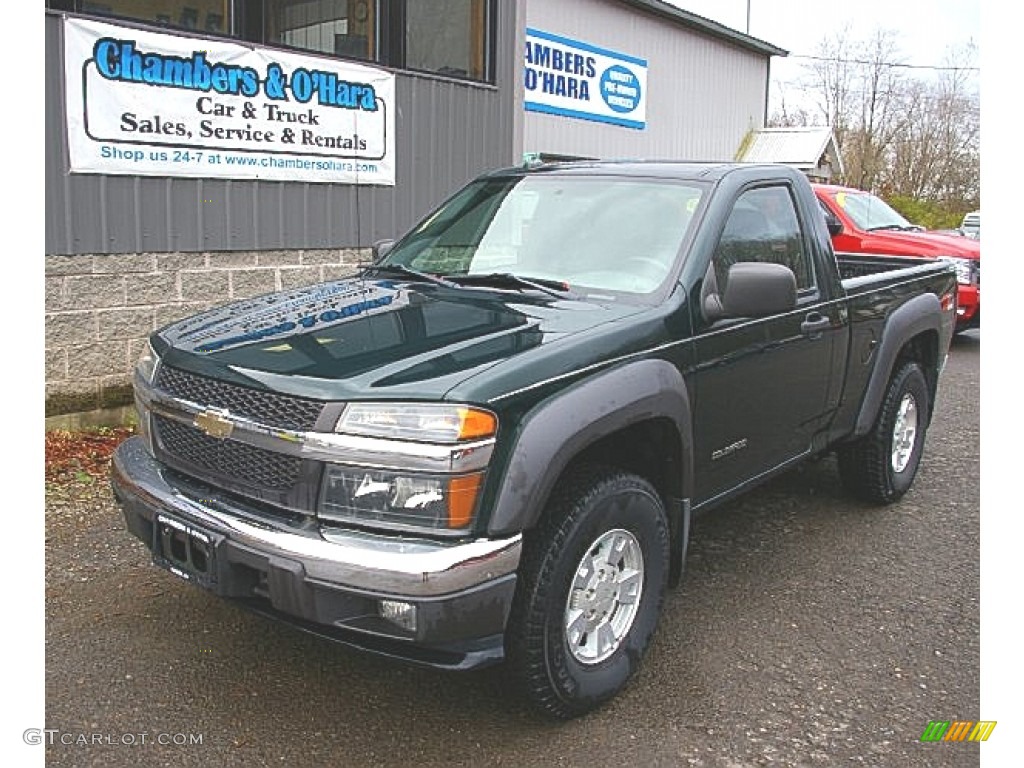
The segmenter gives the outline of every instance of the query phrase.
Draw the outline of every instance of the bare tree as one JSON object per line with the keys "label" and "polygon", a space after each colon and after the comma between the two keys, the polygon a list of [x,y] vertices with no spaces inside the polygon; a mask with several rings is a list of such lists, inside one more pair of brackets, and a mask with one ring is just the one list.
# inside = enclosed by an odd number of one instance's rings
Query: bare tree
{"label": "bare tree", "polygon": [[902,98],[903,126],[894,139],[891,149],[890,165],[887,181],[887,189],[890,193],[914,198],[921,198],[928,194],[931,181],[938,177],[942,163],[939,134],[941,120],[937,119],[939,106],[935,100],[930,87],[922,81],[915,81],[907,85]]}
{"label": "bare tree", "polygon": [[856,73],[855,67],[852,63],[856,52],[851,48],[850,26],[846,26],[820,41],[815,56],[805,68],[804,84],[810,91],[821,118],[832,128],[838,144],[843,147],[848,127]]}
{"label": "bare tree", "polygon": [[902,117],[901,128],[887,157],[889,162],[887,185],[894,194],[937,202],[952,207],[968,209],[978,206],[980,150],[979,140],[980,114],[977,91],[973,84],[970,62],[976,54],[975,46],[971,45],[951,54],[944,69],[931,79],[918,80],[905,89],[900,109]]}
{"label": "bare tree", "polygon": [[884,176],[887,149],[902,126],[898,112],[894,107],[900,99],[903,82],[898,66],[901,62],[894,32],[878,30],[868,44],[859,47],[856,81],[858,88],[852,101],[858,112],[850,117],[852,125],[851,131],[856,133],[856,141],[852,142],[850,163],[846,176],[859,188],[874,189]]}
{"label": "bare tree", "polygon": [[979,105],[972,64],[978,52],[973,44],[950,54],[946,64],[941,68],[916,70],[904,64],[894,32],[879,30],[864,42],[851,38],[848,27],[821,41],[816,54],[804,67],[803,88],[812,95],[813,115],[787,104],[784,98],[771,123],[777,125],[826,124],[832,127],[844,163],[844,181],[856,187],[938,204],[949,210],[963,210],[979,206]]}
{"label": "bare tree", "polygon": [[805,127],[814,125],[814,117],[808,113],[806,109],[796,104],[791,107],[787,97],[788,83],[776,80],[774,84],[778,100],[778,104],[766,124],[771,127]]}

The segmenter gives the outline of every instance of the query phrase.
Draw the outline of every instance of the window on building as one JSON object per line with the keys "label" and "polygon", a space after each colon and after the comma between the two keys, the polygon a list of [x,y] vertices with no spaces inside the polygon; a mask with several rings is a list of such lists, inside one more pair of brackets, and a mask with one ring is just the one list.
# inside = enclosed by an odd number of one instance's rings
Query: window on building
{"label": "window on building", "polygon": [[265,42],[356,59],[373,60],[377,59],[377,17],[376,0],[267,0],[264,12]]}
{"label": "window on building", "polygon": [[351,59],[375,62],[396,69],[407,69],[472,80],[493,82],[493,55],[497,0],[47,0],[46,5],[50,10],[78,12],[147,23],[162,27],[229,36],[258,44],[277,45]]}
{"label": "window on building", "polygon": [[488,0],[405,0],[405,66],[413,69],[477,80],[487,79],[487,53]]}
{"label": "window on building", "polygon": [[125,19],[152,22],[160,26],[223,34],[230,33],[230,12],[231,0],[159,0],[101,0],[97,3],[90,0],[77,0],[75,10],[85,13],[111,16]]}

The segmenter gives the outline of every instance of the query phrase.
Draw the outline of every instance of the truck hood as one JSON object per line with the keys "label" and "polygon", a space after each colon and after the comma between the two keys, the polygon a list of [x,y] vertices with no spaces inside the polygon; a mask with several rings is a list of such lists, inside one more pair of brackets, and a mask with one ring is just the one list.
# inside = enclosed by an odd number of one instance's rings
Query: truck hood
{"label": "truck hood", "polygon": [[153,344],[164,364],[247,386],[326,400],[367,399],[440,399],[457,384],[501,362],[588,329],[642,311],[644,307],[553,298],[542,294],[449,287],[417,282],[356,278],[263,296],[229,304],[171,324],[154,334]]}
{"label": "truck hood", "polygon": [[969,238],[932,232],[906,232],[883,230],[877,230],[865,233],[863,237],[865,249],[869,251],[878,251],[895,255],[911,253],[927,256],[950,256],[980,261],[980,242]]}

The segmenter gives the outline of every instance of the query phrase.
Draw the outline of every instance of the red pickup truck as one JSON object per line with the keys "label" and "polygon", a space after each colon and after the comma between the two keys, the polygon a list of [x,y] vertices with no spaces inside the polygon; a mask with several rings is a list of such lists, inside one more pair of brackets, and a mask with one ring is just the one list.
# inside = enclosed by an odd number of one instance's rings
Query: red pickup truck
{"label": "red pickup truck", "polygon": [[838,252],[940,258],[952,261],[956,266],[958,290],[956,333],[980,327],[980,242],[966,237],[929,232],[910,223],[881,199],[865,191],[840,186],[811,184],[824,213],[834,248]]}

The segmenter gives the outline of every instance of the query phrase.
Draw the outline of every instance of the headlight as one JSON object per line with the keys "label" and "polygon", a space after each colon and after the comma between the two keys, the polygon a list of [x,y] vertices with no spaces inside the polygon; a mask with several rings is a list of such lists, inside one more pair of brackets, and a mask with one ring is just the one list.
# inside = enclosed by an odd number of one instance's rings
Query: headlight
{"label": "headlight", "polygon": [[[427,532],[465,532],[473,522],[484,477],[483,469],[486,463],[461,464],[462,471],[450,471],[455,465],[451,457],[462,454],[488,456],[479,443],[489,444],[497,431],[497,417],[489,411],[471,406],[439,403],[349,403],[335,425],[335,433],[390,441],[375,449],[380,453],[366,466],[352,466],[360,460],[346,458],[344,463],[327,463],[318,508],[320,519],[376,527]],[[400,457],[405,450],[416,447],[451,454],[443,469],[419,465],[414,469],[402,469],[407,465]],[[379,461],[380,454],[395,453],[395,461]]]}
{"label": "headlight", "polygon": [[354,403],[348,405],[336,424],[335,431],[341,433],[401,440],[449,444],[491,437],[496,433],[497,419],[491,412],[467,406],[440,404],[412,404]]}
{"label": "headlight", "polygon": [[158,356],[153,349],[151,344],[147,342],[146,346],[139,358],[136,365],[136,374],[147,384],[152,385],[159,360]]}
{"label": "headlight", "polygon": [[414,474],[336,465],[327,465],[318,514],[320,519],[369,525],[380,525],[395,528],[458,532],[467,529],[473,520],[483,473],[458,476]]}
{"label": "headlight", "polygon": [[974,263],[972,260],[955,257],[938,257],[941,259],[952,263],[955,267],[957,280],[958,284],[967,285],[973,284],[974,280]]}

